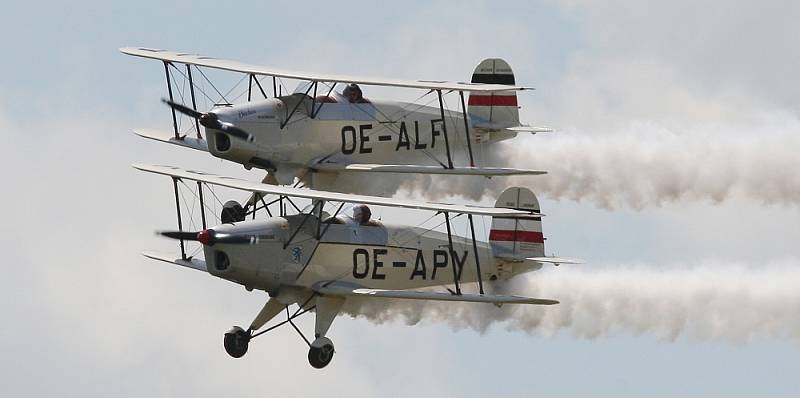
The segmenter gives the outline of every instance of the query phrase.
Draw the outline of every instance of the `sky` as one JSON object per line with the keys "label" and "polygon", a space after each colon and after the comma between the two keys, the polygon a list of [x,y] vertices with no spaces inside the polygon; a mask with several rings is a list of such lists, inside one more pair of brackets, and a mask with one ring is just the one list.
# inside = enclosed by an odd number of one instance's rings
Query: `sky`
{"label": "sky", "polygon": [[[5,320],[0,331],[0,395],[236,396],[332,394],[410,396],[556,395],[561,396],[796,396],[800,388],[800,301],[799,284],[800,120],[795,73],[800,67],[797,2],[690,1],[574,1],[502,2],[262,2],[227,4],[216,2],[93,2],[57,3],[11,2],[0,16],[5,58],[0,67],[0,126],[6,149],[1,159],[6,226],[0,230],[6,262],[0,284]],[[550,169],[548,177],[466,184],[441,181],[433,195],[492,203],[494,191],[509,183],[529,186],[541,196],[549,253],[586,259],[587,265],[546,269],[513,282],[514,291],[559,298],[560,308],[540,310],[431,305],[368,309],[366,316],[337,318],[329,334],[338,349],[333,363],[322,371],[308,367],[304,343],[288,328],[253,343],[245,359],[231,360],[221,347],[222,334],[232,325],[249,323],[267,297],[200,273],[144,259],[140,251],[175,249],[152,231],[175,227],[170,181],[133,171],[131,163],[169,163],[260,180],[235,165],[194,152],[143,140],[130,133],[135,127],[170,128],[170,113],[158,100],[165,95],[162,65],[118,53],[125,45],[164,48],[301,70],[402,78],[465,80],[483,57],[502,57],[510,63],[518,80],[537,89],[520,95],[522,121],[555,127],[555,133],[518,138],[494,155],[518,166]],[[397,195],[425,198],[424,180],[410,181]],[[370,89],[369,95],[414,98],[415,93]],[[447,195],[461,188],[469,198]],[[314,318],[299,321],[308,331]]]}

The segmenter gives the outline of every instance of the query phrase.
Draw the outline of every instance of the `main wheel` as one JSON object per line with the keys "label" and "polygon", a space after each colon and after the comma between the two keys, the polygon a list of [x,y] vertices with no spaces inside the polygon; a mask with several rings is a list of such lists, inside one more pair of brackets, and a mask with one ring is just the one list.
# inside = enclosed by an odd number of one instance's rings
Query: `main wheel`
{"label": "main wheel", "polygon": [[248,349],[250,338],[250,334],[237,325],[224,334],[224,348],[229,355],[234,358],[239,358],[245,355]]}
{"label": "main wheel", "polygon": [[308,353],[308,359],[311,366],[318,369],[324,368],[326,366],[331,362],[334,354],[334,346],[331,340],[325,337],[320,337],[313,342]]}

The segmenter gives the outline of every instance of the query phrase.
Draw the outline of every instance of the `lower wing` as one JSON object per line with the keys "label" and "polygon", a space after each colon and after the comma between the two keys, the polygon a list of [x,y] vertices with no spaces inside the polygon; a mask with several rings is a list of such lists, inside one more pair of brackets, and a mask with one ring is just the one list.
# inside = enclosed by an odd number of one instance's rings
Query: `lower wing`
{"label": "lower wing", "polygon": [[548,173],[545,171],[509,168],[487,167],[455,167],[451,169],[438,166],[414,165],[375,164],[339,163],[328,162],[324,163],[318,163],[311,166],[314,170],[336,172],[368,172],[401,173],[438,174],[461,175],[471,175],[491,177],[496,176],[525,175],[540,175]]}
{"label": "lower wing", "polygon": [[208,152],[208,144],[206,140],[185,136],[182,138],[177,138],[171,133],[156,130],[146,129],[135,129],[134,133],[139,136],[145,138],[176,145],[197,150]]}
{"label": "lower wing", "polygon": [[364,288],[338,282],[324,282],[314,285],[313,290],[324,295],[386,298],[395,299],[407,299],[468,302],[499,304],[523,304],[552,305],[560,303],[556,300],[535,298],[511,295],[501,295],[457,294],[433,292],[408,290],[394,290],[374,289]]}

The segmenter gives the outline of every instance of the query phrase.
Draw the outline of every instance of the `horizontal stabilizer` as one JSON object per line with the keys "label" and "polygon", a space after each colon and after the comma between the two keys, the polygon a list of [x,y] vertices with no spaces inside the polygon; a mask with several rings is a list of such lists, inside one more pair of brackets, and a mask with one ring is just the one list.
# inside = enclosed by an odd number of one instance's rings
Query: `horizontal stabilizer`
{"label": "horizontal stabilizer", "polygon": [[531,257],[525,259],[541,263],[551,263],[556,265],[563,264],[583,264],[585,261],[578,259],[574,259],[554,257]]}
{"label": "horizontal stabilizer", "polygon": [[148,252],[143,253],[143,255],[148,258],[173,264],[197,270],[207,272],[207,268],[206,263],[204,260],[193,258],[183,259],[179,257],[176,259],[174,255],[158,253]]}
{"label": "horizontal stabilizer", "polygon": [[514,127],[509,127],[505,129],[516,132],[528,132],[533,133],[548,132],[552,132],[553,130],[552,128],[541,126],[518,126]]}
{"label": "horizontal stabilizer", "polygon": [[134,133],[139,136],[145,138],[176,145],[197,150],[208,152],[208,145],[206,140],[187,136],[180,139],[176,138],[172,133],[148,129],[135,129]]}
{"label": "horizontal stabilizer", "polygon": [[321,283],[318,284],[313,288],[317,293],[341,296],[370,297],[397,299],[406,299],[448,301],[470,302],[498,304],[523,304],[552,305],[560,303],[556,300],[532,298],[528,297],[508,295],[494,295],[462,294],[458,295],[447,293],[406,290],[388,290],[363,288],[342,283]]}
{"label": "horizontal stabilizer", "polygon": [[346,172],[374,172],[397,173],[441,174],[456,175],[471,175],[492,177],[493,176],[530,175],[539,175],[546,174],[546,171],[522,169],[490,167],[457,167],[450,169],[437,166],[413,165],[364,164],[321,163],[312,166],[315,169],[323,171]]}
{"label": "horizontal stabilizer", "polygon": [[485,130],[496,131],[505,130],[515,132],[527,132],[531,133],[552,132],[552,128],[541,126],[509,125],[508,123],[498,122],[478,121],[474,121],[471,126],[477,130]]}

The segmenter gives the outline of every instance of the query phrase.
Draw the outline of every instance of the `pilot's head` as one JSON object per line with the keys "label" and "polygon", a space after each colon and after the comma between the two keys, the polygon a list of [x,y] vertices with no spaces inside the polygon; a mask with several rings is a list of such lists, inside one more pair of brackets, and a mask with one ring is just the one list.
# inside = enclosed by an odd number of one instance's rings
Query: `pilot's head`
{"label": "pilot's head", "polygon": [[371,216],[371,212],[368,206],[360,204],[353,207],[353,220],[359,224],[364,225],[370,222]]}
{"label": "pilot's head", "polygon": [[343,96],[347,98],[349,102],[354,103],[362,99],[363,95],[361,90],[359,86],[354,83],[350,83],[352,84],[347,85],[343,91]]}

